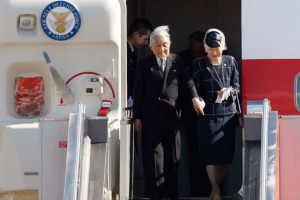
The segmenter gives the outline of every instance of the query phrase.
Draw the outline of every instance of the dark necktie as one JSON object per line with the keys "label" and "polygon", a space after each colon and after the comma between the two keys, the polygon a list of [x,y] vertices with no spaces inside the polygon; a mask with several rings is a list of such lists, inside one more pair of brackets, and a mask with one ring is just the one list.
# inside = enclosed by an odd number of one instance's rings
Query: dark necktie
{"label": "dark necktie", "polygon": [[161,71],[163,76],[164,76],[165,67],[165,63],[163,59],[161,59],[161,63],[160,68]]}

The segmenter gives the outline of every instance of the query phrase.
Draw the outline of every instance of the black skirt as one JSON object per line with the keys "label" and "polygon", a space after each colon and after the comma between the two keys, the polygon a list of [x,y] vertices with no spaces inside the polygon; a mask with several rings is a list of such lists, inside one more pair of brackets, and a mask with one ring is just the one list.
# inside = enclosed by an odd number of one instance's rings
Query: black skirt
{"label": "black skirt", "polygon": [[199,116],[198,119],[199,144],[200,156],[200,161],[202,165],[210,165],[227,164],[232,163],[234,153],[235,145],[235,136],[236,114],[230,114],[232,115],[218,116]]}

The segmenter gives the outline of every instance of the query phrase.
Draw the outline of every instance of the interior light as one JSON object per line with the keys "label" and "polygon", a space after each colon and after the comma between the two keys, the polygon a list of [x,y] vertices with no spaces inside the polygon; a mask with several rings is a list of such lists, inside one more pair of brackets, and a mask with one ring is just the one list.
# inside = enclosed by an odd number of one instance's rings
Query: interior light
{"label": "interior light", "polygon": [[19,21],[18,28],[24,30],[32,30],[34,27],[35,21],[35,17],[31,15],[22,15],[19,17]]}

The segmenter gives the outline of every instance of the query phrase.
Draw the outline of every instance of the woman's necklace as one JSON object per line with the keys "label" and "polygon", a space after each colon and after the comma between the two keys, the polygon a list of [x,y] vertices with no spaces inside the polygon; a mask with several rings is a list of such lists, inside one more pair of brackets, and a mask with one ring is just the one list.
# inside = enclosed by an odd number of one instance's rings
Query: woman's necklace
{"label": "woman's necklace", "polygon": [[208,58],[209,61],[211,65],[213,65],[213,67],[212,67],[214,70],[219,80],[222,85],[223,88],[224,86],[223,82],[224,84],[225,80],[224,82],[224,75],[223,68],[222,59],[221,57],[220,64],[217,64],[221,66],[222,76],[223,81],[221,79],[215,68],[216,65],[213,64],[212,63],[210,59]]}
{"label": "woman's necklace", "polygon": [[207,57],[211,65],[217,66],[215,65],[221,65],[222,63],[222,57],[221,57],[219,62],[217,64],[213,64],[213,63],[209,57]]}

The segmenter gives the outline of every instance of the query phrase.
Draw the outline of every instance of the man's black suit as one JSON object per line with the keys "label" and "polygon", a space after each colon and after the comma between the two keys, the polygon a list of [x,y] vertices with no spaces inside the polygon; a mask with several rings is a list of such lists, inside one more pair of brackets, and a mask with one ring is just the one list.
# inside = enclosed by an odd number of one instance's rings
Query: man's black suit
{"label": "man's black suit", "polygon": [[152,54],[141,59],[140,60],[137,67],[134,91],[134,98],[133,113],[134,119],[141,119],[142,123],[142,128],[143,152],[145,171],[147,182],[148,195],[153,199],[160,199],[164,196],[173,199],[177,198],[177,171],[180,154],[180,146],[179,119],[180,115],[179,94],[179,88],[184,88],[187,92],[186,94],[191,101],[193,97],[198,97],[194,84],[188,72],[185,68],[181,59],[178,55],[170,54],[166,59],[166,65],[164,77],[159,67],[155,56]]}
{"label": "man's black suit", "polygon": [[127,98],[129,98],[129,96],[132,96],[134,86],[135,76],[135,72],[137,64],[137,57],[135,52],[131,50],[131,48],[128,42],[127,43]]}
{"label": "man's black suit", "polygon": [[[206,171],[205,166],[200,164],[199,143],[198,134],[197,115],[193,107],[192,103],[189,99],[185,98],[186,91],[182,90],[181,107],[182,105],[181,114],[182,124],[185,130],[185,135],[187,143],[188,152],[189,160],[190,184],[191,193],[193,197],[198,197],[209,196],[211,189],[209,180]],[[178,53],[181,57],[186,68],[189,72],[192,77],[193,75],[193,62],[196,58],[191,54],[191,49],[187,49]]]}

